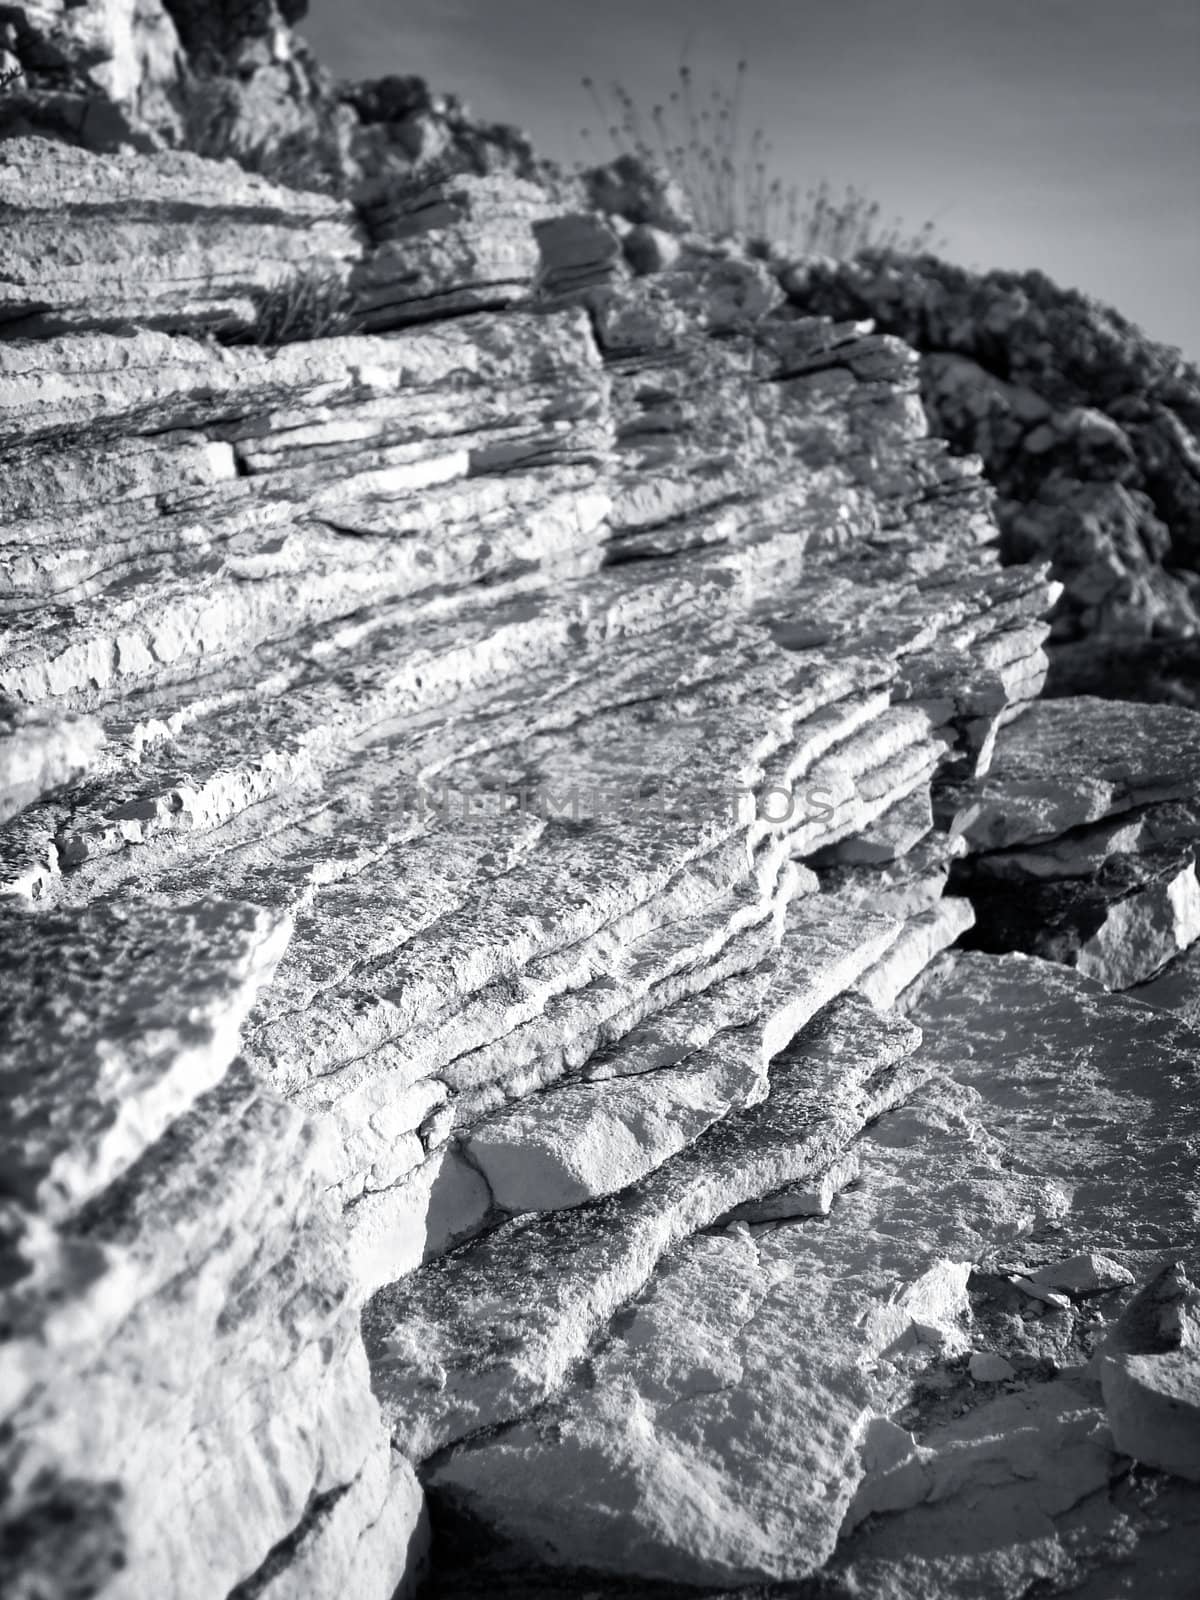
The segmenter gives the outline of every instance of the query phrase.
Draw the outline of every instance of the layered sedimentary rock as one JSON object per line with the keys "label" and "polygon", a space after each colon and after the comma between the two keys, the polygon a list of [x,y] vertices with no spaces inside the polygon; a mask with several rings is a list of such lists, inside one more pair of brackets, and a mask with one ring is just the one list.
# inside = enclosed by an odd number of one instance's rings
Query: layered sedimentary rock
{"label": "layered sedimentary rock", "polygon": [[[1195,1035],[1175,1021],[1030,957],[962,957],[913,1011],[921,1031],[841,1001],[779,1061],[760,1119],[808,1101],[798,1126],[814,1125],[850,1062],[905,1074],[907,1100],[852,1138],[851,1184],[822,1222],[780,1199],[675,1245],[547,1403],[438,1457],[428,1481],[446,1512],[470,1511],[510,1539],[502,1592],[523,1593],[521,1561],[671,1579],[715,1589],[824,1571],[856,1591],[894,1595],[1025,1593],[1033,1581],[1068,1590],[1108,1569],[1102,1534],[1118,1501],[1127,1560],[1156,1560],[1159,1543],[1182,1581],[1200,1502],[1180,1483],[1165,1527],[1152,1494],[1119,1488],[1128,1452],[1186,1478],[1194,1476],[1194,1297],[1195,1232],[1177,1178],[1195,1156],[1196,1108],[1177,1095],[1178,1072],[1190,1072]],[[479,1350],[433,1334],[419,1313],[407,1326],[447,1377],[431,1406],[480,1368]],[[488,1391],[495,1423],[515,1393],[516,1340],[535,1348],[529,1321],[493,1328],[507,1380]],[[1132,1287],[1186,1239],[1190,1256],[1131,1301]],[[524,1270],[534,1276],[551,1242],[546,1236],[525,1246]],[[394,1355],[381,1389],[385,1410],[395,1405]]]}
{"label": "layered sedimentary rock", "polygon": [[[0,330],[0,943],[5,981],[5,1584],[21,1595],[384,1597],[421,1579],[535,1593],[549,1569],[714,1586],[806,1577],[962,1596],[1092,1569],[1112,1530],[1096,1495],[1134,1459],[1179,1478],[1190,1459],[1160,1418],[1193,1389],[1185,1204],[1163,1176],[1122,1219],[1110,1199],[1160,1135],[1167,1173],[1192,1149],[1187,1017],[1103,992],[1176,976],[1199,929],[1192,887],[1198,717],[1178,709],[1144,731],[1100,701],[1039,702],[1055,583],[1042,562],[1005,566],[979,465],[929,437],[915,351],[866,321],[801,315],[764,262],[691,238],[642,271],[605,217],[511,174],[379,175],[349,204],[160,148],[106,155],[25,135],[0,147],[11,312]],[[268,307],[315,264],[336,280],[354,331],[299,324],[271,343]],[[999,1480],[984,1548],[959,1552],[933,1504]],[[191,7],[171,7],[197,74],[243,57]],[[426,1494],[447,1527],[465,1510],[489,1553],[468,1571],[428,1531]],[[1164,1249],[1180,1257],[1148,1313],[1115,1320]],[[1160,1547],[1132,1488],[1122,1525],[1138,1561]],[[1036,1489],[1066,1455],[1076,1489],[1049,1507]],[[1067,1155],[1044,1136],[1058,1094],[1073,1108]]]}
{"label": "layered sedimentary rock", "polygon": [[0,144],[0,284],[0,324],[7,339],[131,325],[186,329],[194,333],[247,331],[254,323],[256,300],[273,285],[303,268],[345,273],[360,253],[357,221],[348,207],[324,197],[285,191],[228,163],[211,163],[185,152],[97,155],[38,139],[9,139]]}
{"label": "layered sedimentary rock", "polygon": [[816,262],[784,270],[783,280],[796,305],[839,317],[870,317],[922,351],[922,393],[934,431],[961,450],[979,453],[998,492],[997,514],[1008,559],[1050,558],[1065,590],[1055,625],[1056,680],[1064,686],[1196,703],[1200,527],[1200,377],[1178,351],[1151,342],[1116,312],[1056,285],[1039,272],[974,274],[930,257],[908,259],[880,256],[844,263]]}

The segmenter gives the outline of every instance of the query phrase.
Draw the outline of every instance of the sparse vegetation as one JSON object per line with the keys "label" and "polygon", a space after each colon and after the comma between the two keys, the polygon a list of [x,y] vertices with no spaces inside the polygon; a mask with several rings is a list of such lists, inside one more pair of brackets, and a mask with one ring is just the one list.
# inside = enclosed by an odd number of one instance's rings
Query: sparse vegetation
{"label": "sparse vegetation", "polygon": [[678,87],[645,114],[625,87],[615,82],[606,93],[589,77],[581,80],[599,120],[600,132],[581,130],[592,164],[611,159],[601,143],[607,141],[614,156],[628,156],[666,172],[685,194],[698,228],[713,235],[739,234],[754,240],[780,239],[798,251],[846,258],[868,248],[920,253],[939,244],[932,221],[913,231],[898,219],[886,220],[879,204],[852,186],[839,196],[825,180],[805,192],[775,170],[775,146],[760,126],[747,131],[745,123],[747,61],[738,61],[732,91],[714,83],[706,94],[698,88],[692,69],[685,63],[678,68]]}
{"label": "sparse vegetation", "polygon": [[281,279],[262,292],[258,300],[256,320],[245,341],[267,347],[354,333],[359,327],[346,281],[342,276],[328,269],[309,269]]}
{"label": "sparse vegetation", "polygon": [[847,259],[867,250],[896,252],[915,255],[938,249],[942,243],[931,220],[914,230],[907,228],[900,219],[885,220],[879,203],[850,185],[839,197],[823,179],[817,187],[806,194],[797,229],[785,236],[804,253]]}

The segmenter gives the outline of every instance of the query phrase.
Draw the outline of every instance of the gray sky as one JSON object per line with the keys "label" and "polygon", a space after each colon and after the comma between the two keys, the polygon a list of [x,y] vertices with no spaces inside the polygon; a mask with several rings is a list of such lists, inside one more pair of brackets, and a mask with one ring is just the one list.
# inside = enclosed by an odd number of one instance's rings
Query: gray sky
{"label": "gray sky", "polygon": [[579,79],[620,80],[646,108],[668,94],[686,47],[698,81],[731,83],[738,56],[749,58],[748,117],[774,140],[776,169],[805,188],[825,176],[838,186],[854,181],[914,226],[931,216],[948,240],[947,255],[970,266],[1040,267],[1054,277],[1105,299],[1152,334],[1200,358],[1200,4],[1193,0],[887,0],[312,0],[302,31],[333,71],[347,78],[418,72],[437,89],[459,93],[477,114],[528,128],[545,154],[568,160],[584,154],[578,131],[597,122]]}

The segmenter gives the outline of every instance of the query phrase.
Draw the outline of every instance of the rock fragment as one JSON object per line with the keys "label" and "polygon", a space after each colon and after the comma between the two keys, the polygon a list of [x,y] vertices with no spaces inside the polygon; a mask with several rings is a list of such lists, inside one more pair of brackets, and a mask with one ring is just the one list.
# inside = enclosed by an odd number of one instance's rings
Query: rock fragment
{"label": "rock fragment", "polygon": [[1096,1362],[1110,1424],[1118,1448],[1147,1465],[1195,1481],[1200,1481],[1200,1294],[1177,1264],[1168,1264],[1140,1290],[1110,1330]]}
{"label": "rock fragment", "polygon": [[1067,1294],[1073,1298],[1082,1298],[1105,1293],[1134,1283],[1133,1275],[1122,1265],[1098,1253],[1089,1252],[1041,1265],[1027,1274],[1032,1282]]}

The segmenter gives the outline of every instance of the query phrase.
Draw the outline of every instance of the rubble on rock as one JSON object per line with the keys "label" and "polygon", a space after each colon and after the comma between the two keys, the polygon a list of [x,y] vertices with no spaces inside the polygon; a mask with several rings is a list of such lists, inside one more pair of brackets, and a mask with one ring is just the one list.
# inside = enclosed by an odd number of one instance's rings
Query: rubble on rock
{"label": "rubble on rock", "polygon": [[[1055,623],[1055,682],[1063,688],[1200,702],[1195,663],[1186,652],[1200,628],[1200,377],[1179,352],[1153,343],[1111,309],[1056,286],[1041,272],[976,274],[929,257],[913,259],[881,255],[844,263],[809,261],[783,273],[791,298],[803,310],[841,317],[869,317],[922,352],[922,394],[934,431],[959,450],[978,453],[998,490],[997,513],[1007,560],[1051,559],[1065,595]],[[1163,642],[1182,642],[1183,675],[1176,683]]]}
{"label": "rubble on rock", "polygon": [[[808,1579],[879,1595],[1024,1596],[1033,1583],[1095,1585],[1117,1546],[1133,1571],[1168,1572],[1197,1520],[1194,1488],[1195,1004],[1200,714],[1080,698],[1041,702],[1056,582],[1044,562],[1007,565],[980,467],[929,436],[916,351],[862,318],[801,314],[786,275],[729,243],[633,236],[581,193],[546,185],[519,149],[433,169],[453,111],[404,78],[333,93],[284,25],[298,8],[139,4],[140,25],[118,6],[24,8],[16,36],[24,80],[0,154],[0,922],[4,1061],[0,1588],[21,1596],[273,1600],[414,1593],[428,1567],[449,1592],[540,1594],[563,1582],[721,1586]],[[266,307],[320,273],[336,286],[350,322],[271,333]],[[235,77],[226,133],[242,166],[172,146]],[[325,177],[288,187],[277,164],[302,145]],[[1120,447],[1092,417],[1077,438],[1103,463]],[[257,127],[278,137],[262,174],[245,170]]]}

